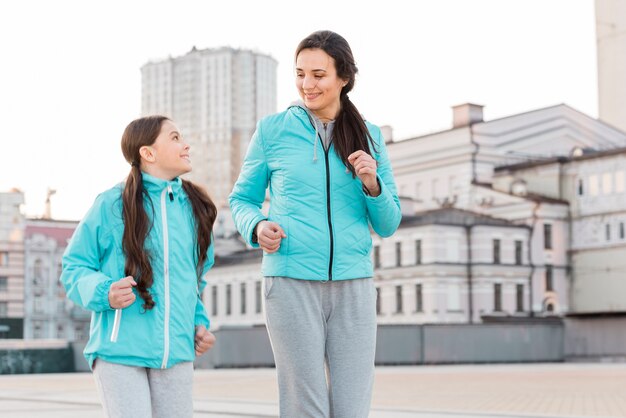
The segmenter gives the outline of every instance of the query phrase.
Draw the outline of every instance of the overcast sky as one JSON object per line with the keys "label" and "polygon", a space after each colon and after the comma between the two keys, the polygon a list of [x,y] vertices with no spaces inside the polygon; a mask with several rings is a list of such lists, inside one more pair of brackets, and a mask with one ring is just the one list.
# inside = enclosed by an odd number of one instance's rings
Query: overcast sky
{"label": "overcast sky", "polygon": [[482,103],[487,120],[563,103],[597,118],[597,83],[594,5],[592,0],[460,0],[316,1],[312,2],[240,0],[216,1],[86,1],[0,1],[0,119],[3,135],[0,156],[0,192],[16,187],[25,192],[25,215],[41,216],[48,186],[57,190],[51,211],[55,219],[81,219],[98,193],[121,181],[129,171],[118,146],[125,125],[141,114],[141,66],[148,61],[183,55],[193,47],[210,48],[225,46],[257,50],[278,59],[278,110],[282,110],[298,96],[293,83],[293,51],[300,40],[317,29],[329,29],[338,32],[350,42],[360,71],[351,98],[363,114],[376,125],[392,125],[395,138],[407,138],[451,127],[451,106],[466,102]]}

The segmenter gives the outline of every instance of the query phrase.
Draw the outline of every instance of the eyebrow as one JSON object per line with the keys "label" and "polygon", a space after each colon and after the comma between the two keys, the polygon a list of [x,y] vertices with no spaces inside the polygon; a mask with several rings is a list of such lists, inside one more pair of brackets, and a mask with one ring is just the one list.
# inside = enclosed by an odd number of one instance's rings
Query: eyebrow
{"label": "eyebrow", "polygon": [[[319,72],[317,71],[327,72],[327,70],[325,69],[314,69],[310,71],[315,72]],[[306,71],[300,68],[296,67],[296,71]]]}

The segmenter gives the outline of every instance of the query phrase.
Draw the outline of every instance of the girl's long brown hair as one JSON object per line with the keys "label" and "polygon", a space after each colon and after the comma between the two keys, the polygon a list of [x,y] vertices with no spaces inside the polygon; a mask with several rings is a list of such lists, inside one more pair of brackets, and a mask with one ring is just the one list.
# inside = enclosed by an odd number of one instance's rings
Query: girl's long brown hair
{"label": "girl's long brown hair", "polygon": [[[127,178],[122,194],[124,228],[122,246],[126,258],[125,265],[125,275],[133,277],[137,283],[137,289],[144,302],[143,308],[149,310],[154,307],[155,302],[149,290],[153,283],[153,271],[150,259],[150,255],[145,248],[145,240],[152,226],[150,219],[154,219],[154,208],[146,190],[143,186],[140,164],[141,160],[139,151],[141,147],[152,145],[159,135],[163,122],[170,119],[159,115],[140,118],[133,121],[127,126],[123,134],[121,144],[123,154],[125,158],[131,165],[131,170]],[[196,275],[199,283],[211,241],[212,228],[217,214],[216,207],[204,189],[186,180],[182,180],[182,186],[191,204],[196,228],[196,254],[193,254],[196,264]],[[146,203],[150,205],[153,217],[149,218],[145,208]]]}
{"label": "girl's long brown hair", "polygon": [[337,76],[348,83],[340,91],[340,98],[341,104],[340,111],[335,120],[333,132],[333,146],[344,164],[352,173],[354,178],[356,174],[354,168],[348,161],[348,156],[358,150],[362,150],[371,155],[368,139],[374,152],[378,152],[361,114],[349,98],[348,94],[354,87],[356,75],[358,71],[350,46],[344,38],[335,32],[325,30],[314,32],[301,41],[296,50],[295,56],[296,60],[301,51],[305,49],[321,49],[334,59]]}

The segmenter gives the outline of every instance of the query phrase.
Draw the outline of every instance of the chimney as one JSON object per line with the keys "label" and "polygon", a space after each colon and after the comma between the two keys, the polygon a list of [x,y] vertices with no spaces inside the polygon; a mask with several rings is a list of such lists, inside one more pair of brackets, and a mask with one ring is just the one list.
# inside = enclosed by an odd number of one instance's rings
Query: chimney
{"label": "chimney", "polygon": [[483,122],[483,107],[485,106],[469,103],[464,103],[456,106],[452,106],[453,112],[453,128],[457,128],[469,126],[475,123]]}
{"label": "chimney", "polygon": [[392,127],[389,125],[382,125],[380,127],[382,135],[385,141],[385,143],[389,143],[393,142],[393,138]]}

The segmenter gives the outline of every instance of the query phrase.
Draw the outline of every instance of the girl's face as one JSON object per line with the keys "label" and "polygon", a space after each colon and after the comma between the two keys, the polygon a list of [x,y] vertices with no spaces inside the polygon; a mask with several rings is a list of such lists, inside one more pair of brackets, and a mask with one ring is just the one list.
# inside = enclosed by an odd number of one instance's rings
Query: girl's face
{"label": "girl's face", "polygon": [[334,59],[321,49],[304,49],[298,55],[296,59],[296,86],[302,99],[309,110],[311,110],[321,121],[327,121],[335,119],[340,109],[340,97],[341,89],[347,84],[347,80],[343,80],[337,76]]}
{"label": "girl's face", "polygon": [[162,122],[160,133],[153,144],[147,148],[149,158],[144,159],[143,163],[147,162],[151,166],[149,172],[157,177],[169,180],[191,171],[191,164],[189,152],[190,148],[189,144],[183,141],[182,137],[174,123],[168,120]]}

